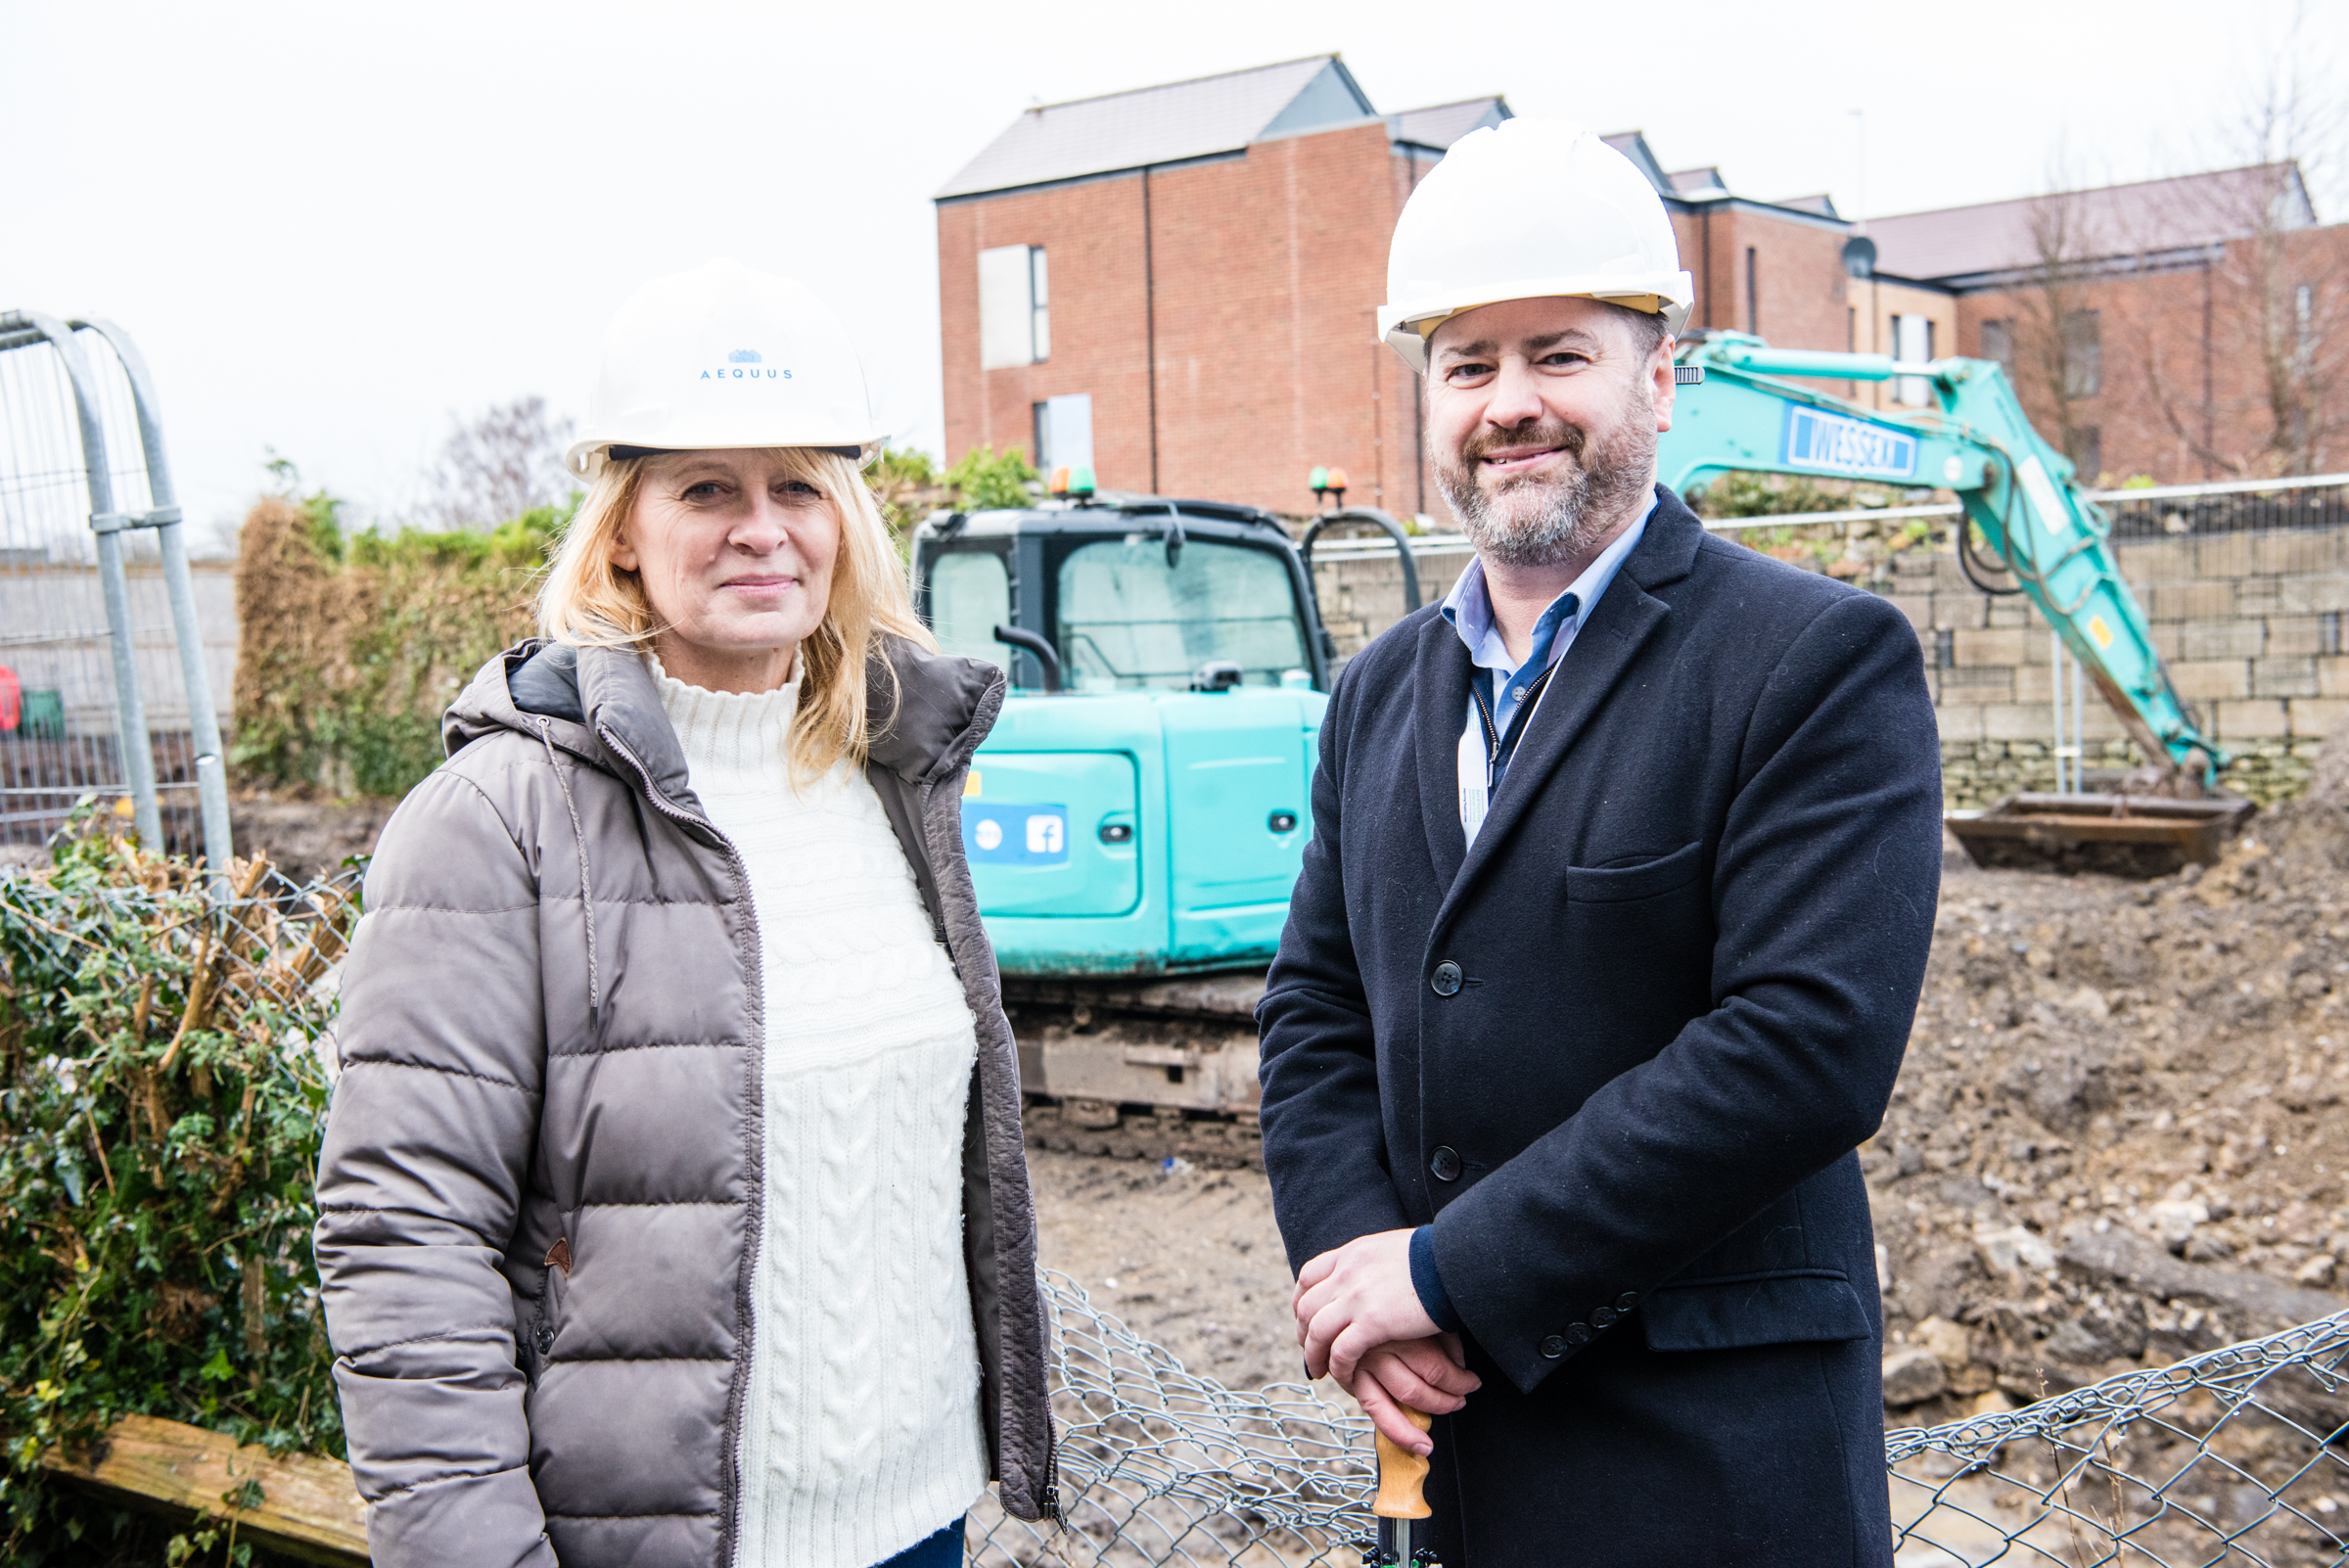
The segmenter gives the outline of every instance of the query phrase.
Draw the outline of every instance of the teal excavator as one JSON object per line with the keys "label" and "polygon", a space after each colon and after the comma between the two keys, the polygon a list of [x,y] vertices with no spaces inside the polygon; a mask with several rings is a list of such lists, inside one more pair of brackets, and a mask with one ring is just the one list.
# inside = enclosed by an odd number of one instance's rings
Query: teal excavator
{"label": "teal excavator", "polygon": [[[965,851],[999,962],[1040,1140],[1108,1152],[1245,1154],[1257,1096],[1255,1008],[1311,829],[1310,781],[1336,651],[1315,600],[1310,554],[1316,535],[1343,523],[1375,526],[1394,537],[1405,570],[1406,609],[1418,608],[1417,581],[1403,528],[1373,507],[1324,513],[1299,543],[1270,514],[1226,503],[1095,492],[1082,470],[1031,508],[934,514],[914,530],[911,571],[918,608],[947,650],[995,661],[1011,671],[1014,691],[973,768],[963,804]],[[2108,541],[2106,523],[2063,457],[2034,432],[1998,363],[1965,359],[1898,364],[1887,356],[1776,349],[1752,336],[1712,332],[1681,346],[1676,424],[1660,440],[1661,478],[1681,492],[1727,471],[1758,471],[1953,490],[1964,505],[1959,556],[1977,587],[2025,595],[2056,630],[2161,776],[2145,795],[2195,796],[2227,761],[2178,698]],[[1875,410],[1817,387],[1898,379],[1926,392],[1921,405]]]}

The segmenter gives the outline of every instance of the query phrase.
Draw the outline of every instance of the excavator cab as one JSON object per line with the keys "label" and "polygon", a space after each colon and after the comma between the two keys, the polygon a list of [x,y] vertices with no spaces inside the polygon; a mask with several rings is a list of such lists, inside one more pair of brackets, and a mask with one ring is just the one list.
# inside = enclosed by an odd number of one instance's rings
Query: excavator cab
{"label": "excavator cab", "polygon": [[913,531],[911,573],[915,604],[946,652],[996,663],[1009,672],[1014,692],[971,771],[963,803],[963,838],[983,915],[1003,971],[1013,975],[1152,976],[1264,963],[1275,948],[1310,830],[1310,782],[1332,660],[1304,560],[1272,515],[1235,505],[1136,495],[932,516]]}

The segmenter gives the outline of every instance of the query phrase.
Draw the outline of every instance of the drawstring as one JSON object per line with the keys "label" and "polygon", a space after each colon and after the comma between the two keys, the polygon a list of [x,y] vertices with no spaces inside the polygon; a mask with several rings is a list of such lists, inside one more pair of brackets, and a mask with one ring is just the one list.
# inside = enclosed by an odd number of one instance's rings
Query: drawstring
{"label": "drawstring", "polygon": [[577,853],[581,901],[585,932],[589,999],[589,1023],[591,1030],[596,1026],[600,1007],[600,986],[595,926],[588,858],[580,820],[573,794],[557,761],[551,743],[551,727],[545,716],[538,716],[537,725],[550,766],[562,791],[574,830]]}

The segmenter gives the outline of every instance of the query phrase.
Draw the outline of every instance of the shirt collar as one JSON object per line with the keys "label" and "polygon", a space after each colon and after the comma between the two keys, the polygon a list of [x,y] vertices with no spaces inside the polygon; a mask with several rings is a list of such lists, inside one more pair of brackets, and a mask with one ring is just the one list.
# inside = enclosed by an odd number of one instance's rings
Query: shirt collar
{"label": "shirt collar", "polygon": [[[1570,616],[1575,626],[1587,619],[1641,537],[1657,503],[1652,487],[1641,512],[1543,613],[1537,622],[1531,649],[1534,654],[1547,653],[1551,660],[1564,651],[1557,634]],[[1502,670],[1514,669],[1494,618],[1480,556],[1472,560],[1441,606],[1441,614],[1452,625],[1479,668]]]}

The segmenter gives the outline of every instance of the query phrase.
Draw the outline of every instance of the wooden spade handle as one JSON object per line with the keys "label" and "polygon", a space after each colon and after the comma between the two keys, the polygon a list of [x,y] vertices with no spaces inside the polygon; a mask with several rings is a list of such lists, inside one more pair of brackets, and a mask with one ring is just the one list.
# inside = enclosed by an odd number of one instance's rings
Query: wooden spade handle
{"label": "wooden spade handle", "polygon": [[[1371,1510],[1375,1517],[1394,1519],[1418,1519],[1430,1517],[1431,1511],[1422,1495],[1430,1460],[1395,1444],[1381,1431],[1374,1436],[1378,1465],[1378,1488]],[[1430,1430],[1432,1416],[1404,1405],[1401,1412],[1422,1431]]]}

